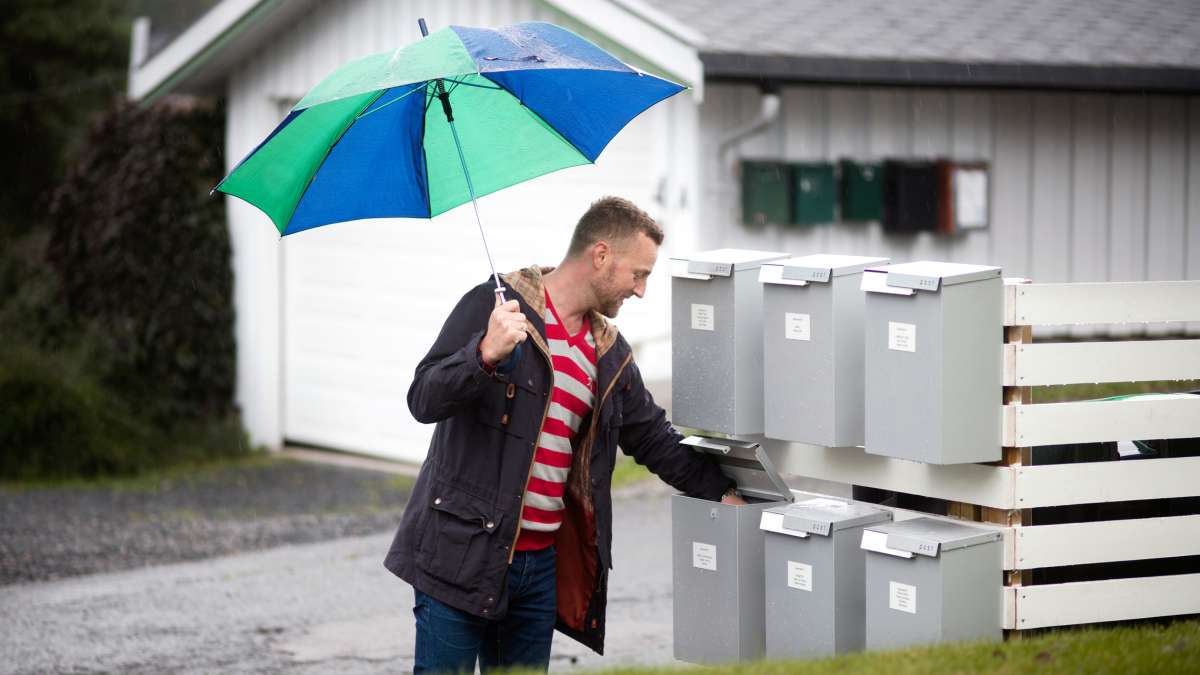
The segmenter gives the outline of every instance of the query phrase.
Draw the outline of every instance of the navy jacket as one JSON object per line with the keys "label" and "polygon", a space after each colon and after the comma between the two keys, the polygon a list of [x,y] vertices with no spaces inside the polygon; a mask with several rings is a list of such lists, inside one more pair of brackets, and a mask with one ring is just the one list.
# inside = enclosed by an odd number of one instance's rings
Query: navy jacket
{"label": "navy jacket", "polygon": [[[531,471],[536,441],[549,406],[553,372],[545,339],[542,269],[530,268],[502,277],[529,321],[530,333],[510,371],[489,373],[481,369],[477,352],[495,302],[491,280],[468,291],[451,313],[429,353],[419,363],[407,398],[415,419],[436,425],[428,452],[384,566],[417,589],[468,613],[497,620],[507,613],[506,576],[518,530],[524,492]],[[644,386],[629,345],[608,321],[594,312],[589,316],[597,348],[597,391],[592,413],[584,419],[573,445],[572,465],[566,487],[564,521],[556,535],[558,630],[603,653],[607,574],[611,566],[611,480],[617,446],[676,488],[691,496],[716,500],[734,483],[713,463],[679,443],[683,438],[669,423]]]}

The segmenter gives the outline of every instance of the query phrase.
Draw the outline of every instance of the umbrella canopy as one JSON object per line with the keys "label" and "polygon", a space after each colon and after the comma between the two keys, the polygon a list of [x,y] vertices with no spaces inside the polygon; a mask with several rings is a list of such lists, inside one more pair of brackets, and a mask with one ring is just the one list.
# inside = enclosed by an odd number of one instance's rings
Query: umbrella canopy
{"label": "umbrella canopy", "polygon": [[347,63],[309,91],[273,132],[214,189],[243,199],[268,214],[282,236],[331,223],[368,218],[430,218],[486,194],[559,169],[594,162],[615,134],[646,108],[684,89],[681,85],[635,70],[572,32],[549,23],[522,23],[496,30],[453,26],[433,33],[412,45]]}

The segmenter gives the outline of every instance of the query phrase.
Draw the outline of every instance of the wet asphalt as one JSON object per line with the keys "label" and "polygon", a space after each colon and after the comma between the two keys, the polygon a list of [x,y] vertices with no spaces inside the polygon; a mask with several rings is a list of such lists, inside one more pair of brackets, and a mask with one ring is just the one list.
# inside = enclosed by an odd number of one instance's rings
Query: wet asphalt
{"label": "wet asphalt", "polygon": [[[411,587],[386,572],[381,563],[407,492],[405,480],[371,471],[297,464],[281,475],[254,474],[238,479],[232,492],[202,482],[167,486],[168,498],[145,493],[49,497],[40,493],[0,491],[0,567],[6,575],[0,586],[0,673],[251,673],[396,673],[412,669],[414,629]],[[555,636],[551,671],[674,663],[671,653],[670,488],[652,480],[617,493],[614,505],[614,568],[610,581],[606,656],[602,657],[560,635]],[[116,513],[127,514],[124,522],[106,523]]]}

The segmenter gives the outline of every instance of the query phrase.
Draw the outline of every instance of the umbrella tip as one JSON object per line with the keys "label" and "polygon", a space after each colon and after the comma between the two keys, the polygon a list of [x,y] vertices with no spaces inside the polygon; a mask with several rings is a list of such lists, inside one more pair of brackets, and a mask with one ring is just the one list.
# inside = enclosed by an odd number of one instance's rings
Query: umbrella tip
{"label": "umbrella tip", "polygon": [[422,37],[428,36],[428,30],[424,17],[418,19],[418,22]]}

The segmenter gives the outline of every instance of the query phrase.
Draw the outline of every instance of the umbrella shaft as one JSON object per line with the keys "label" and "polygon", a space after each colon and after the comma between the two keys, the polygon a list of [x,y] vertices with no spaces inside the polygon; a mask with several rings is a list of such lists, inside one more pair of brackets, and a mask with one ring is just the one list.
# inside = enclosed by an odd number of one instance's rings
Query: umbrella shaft
{"label": "umbrella shaft", "polygon": [[466,182],[468,191],[483,244],[496,287],[496,291],[500,296],[502,303],[506,300],[503,287],[500,282],[489,247],[487,242],[477,204],[474,190],[459,137],[453,119],[448,115],[448,123],[451,130]]}

